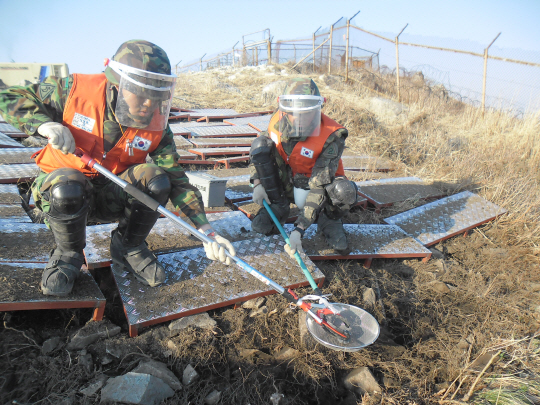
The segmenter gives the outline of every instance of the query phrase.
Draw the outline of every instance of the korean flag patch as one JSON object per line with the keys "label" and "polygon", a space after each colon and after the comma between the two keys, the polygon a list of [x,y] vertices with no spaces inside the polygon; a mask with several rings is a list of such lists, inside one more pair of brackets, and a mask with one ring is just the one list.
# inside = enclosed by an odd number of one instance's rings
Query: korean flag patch
{"label": "korean flag patch", "polygon": [[133,148],[145,151],[148,151],[150,147],[152,142],[139,136],[136,136],[133,141]]}
{"label": "korean flag patch", "polygon": [[304,147],[302,147],[300,154],[305,157],[312,159],[314,155],[314,151]]}

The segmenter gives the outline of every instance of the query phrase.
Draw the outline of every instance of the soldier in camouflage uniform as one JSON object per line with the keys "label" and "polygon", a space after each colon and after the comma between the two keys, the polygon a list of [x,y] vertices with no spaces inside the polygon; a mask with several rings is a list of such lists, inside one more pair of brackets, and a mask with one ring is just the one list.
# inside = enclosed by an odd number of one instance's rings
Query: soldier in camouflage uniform
{"label": "soldier in camouflage uniform", "polygon": [[[252,144],[250,152],[251,164],[251,181],[254,187],[253,200],[261,206],[265,199],[280,221],[284,223],[289,215],[290,203],[294,202],[302,210],[295,223],[295,230],[290,234],[291,248],[285,247],[291,255],[302,249],[301,240],[306,229],[316,221],[329,246],[338,251],[347,251],[348,245],[341,218],[357,203],[357,189],[355,183],[346,179],[341,159],[348,133],[346,129],[319,111],[324,101],[315,83],[310,79],[297,78],[289,81],[282,96],[278,99],[279,109],[271,118],[268,130],[263,132]],[[275,226],[266,209],[262,207],[253,220],[252,227],[257,232],[268,234],[276,231]]]}
{"label": "soldier in camouflage uniform", "polygon": [[[133,273],[138,280],[147,285],[156,286],[164,282],[166,275],[156,257],[148,248],[145,241],[159,215],[126,193],[117,185],[103,176],[89,170],[73,153],[77,146],[103,166],[149,195],[163,205],[169,200],[190,219],[198,229],[216,241],[204,245],[209,259],[230,263],[223,246],[234,256],[235,252],[229,241],[214,233],[206,217],[200,192],[188,182],[187,176],[177,162],[179,158],[172,133],[167,123],[176,77],[172,75],[169,59],[161,48],[147,41],[133,40],[122,44],[101,75],[71,75],[66,78],[48,77],[41,83],[24,87],[16,86],[0,92],[0,112],[6,121],[31,135],[36,133],[49,139],[48,144],[35,158],[42,171],[32,184],[32,191],[37,207],[45,213],[45,222],[54,234],[56,246],[43,274],[41,285],[44,294],[62,296],[70,293],[83,263],[87,220],[98,222],[119,220],[118,228],[112,232],[111,251],[113,263]],[[154,163],[146,163],[149,156]]]}

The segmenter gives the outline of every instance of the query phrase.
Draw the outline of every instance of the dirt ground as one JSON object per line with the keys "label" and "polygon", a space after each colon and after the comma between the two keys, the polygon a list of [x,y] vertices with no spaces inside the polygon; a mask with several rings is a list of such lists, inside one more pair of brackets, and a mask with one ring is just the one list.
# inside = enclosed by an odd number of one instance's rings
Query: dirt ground
{"label": "dirt ground", "polygon": [[[538,239],[538,198],[530,190],[538,189],[540,178],[518,189],[518,181],[530,171],[523,156],[504,168],[501,162],[511,158],[508,146],[503,159],[489,141],[485,159],[477,158],[478,145],[469,151],[444,149],[445,142],[413,142],[422,133],[446,139],[444,134],[456,132],[451,126],[469,122],[462,105],[450,100],[422,115],[411,106],[411,117],[403,123],[386,125],[361,106],[362,97],[373,96],[361,87],[361,78],[351,75],[353,85],[324,86],[318,75],[311,75],[330,98],[324,112],[350,129],[348,141],[359,153],[377,152],[397,165],[392,177],[417,176],[427,180],[443,179],[437,187],[449,195],[467,188],[510,210],[507,215],[473,230],[467,237],[457,236],[434,245],[436,253],[427,264],[415,259],[374,259],[370,268],[364,268],[362,260],[314,262],[327,277],[322,290],[331,295],[331,300],[364,308],[378,320],[382,331],[375,344],[353,353],[336,352],[322,346],[306,347],[301,341],[297,313],[279,294],[266,297],[267,313],[251,317],[251,310],[231,307],[209,310],[208,315],[218,323],[212,331],[192,327],[171,334],[167,323],[141,329],[138,337],[129,338],[123,306],[108,268],[96,272],[96,279],[107,299],[105,319],[121,327],[121,334],[90,344],[86,349],[94,361],[91,368],[84,367],[81,352],[65,350],[71,336],[92,319],[91,309],[0,312],[0,405],[100,404],[99,393],[88,398],[79,391],[102,374],[112,378],[134,369],[140,360],[149,358],[165,363],[178,378],[189,363],[201,374],[197,382],[183,388],[161,404],[201,404],[212,390],[221,390],[220,404],[271,404],[271,394],[284,394],[281,405],[449,404],[540,404],[540,281]],[[247,72],[228,84],[242,89],[242,98],[222,84],[229,80],[211,72],[204,75],[180,75],[176,93],[186,102],[178,107],[234,108],[241,113],[269,107],[259,90],[277,78]],[[352,210],[344,222],[381,224],[384,218],[425,203],[413,199],[375,213],[373,208]],[[368,367],[381,387],[381,393],[362,394],[346,389],[343,378],[358,367]],[[60,337],[62,344],[52,353],[42,354],[42,342],[52,337]],[[358,172],[357,181],[386,177],[393,173]],[[279,361],[274,355],[286,347],[298,350],[292,358]],[[362,298],[369,287],[376,293],[374,306]],[[22,242],[11,239],[0,244],[14,248]],[[297,290],[300,296],[310,293],[309,287]],[[470,120],[474,132],[481,119]],[[34,248],[26,246],[21,252],[31,253]],[[515,203],[521,195],[524,206]],[[473,132],[471,143],[480,136]],[[426,111],[433,99],[424,103]],[[237,174],[245,174],[243,167]]]}

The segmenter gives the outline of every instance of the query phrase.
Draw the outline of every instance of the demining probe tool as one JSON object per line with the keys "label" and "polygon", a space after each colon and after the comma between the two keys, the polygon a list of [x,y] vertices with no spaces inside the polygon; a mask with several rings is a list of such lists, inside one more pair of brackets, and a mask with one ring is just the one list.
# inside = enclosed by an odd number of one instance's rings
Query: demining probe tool
{"label": "demining probe tool", "polygon": [[[312,288],[315,295],[321,296],[323,295],[321,291],[318,287],[298,251],[296,251],[294,255],[297,262],[304,273],[309,283]],[[273,212],[270,206],[267,201],[263,199],[263,204],[282,236],[287,244],[291,246],[289,238],[283,227]]]}
{"label": "demining probe tool", "polygon": [[[227,256],[231,258],[242,269],[278,292],[290,302],[298,306],[307,313],[306,322],[309,331],[318,342],[334,350],[345,351],[356,351],[374,342],[379,334],[379,326],[374,317],[362,309],[345,304],[331,303],[324,297],[314,295],[310,295],[300,298],[290,289],[286,289],[269,278],[236,256],[232,256],[226,251]],[[156,201],[129,183],[124,181],[102,166],[81,150],[77,148],[74,154],[80,158],[89,168],[93,169],[118,185],[126,192],[153,210],[159,212],[178,226],[205,243],[210,243],[214,241],[190,225],[162,206]],[[318,301],[318,303],[310,303],[305,301]]]}

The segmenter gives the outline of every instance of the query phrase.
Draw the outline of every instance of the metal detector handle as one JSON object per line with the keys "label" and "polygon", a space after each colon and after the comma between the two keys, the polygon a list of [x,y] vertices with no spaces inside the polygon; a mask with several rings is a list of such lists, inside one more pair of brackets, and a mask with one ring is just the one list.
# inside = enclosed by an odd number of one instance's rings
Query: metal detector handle
{"label": "metal detector handle", "polygon": [[[135,187],[121,179],[117,176],[99,164],[85,153],[81,149],[77,148],[74,154],[80,158],[88,167],[95,170],[119,186],[128,193],[151,209],[160,213],[191,234],[200,240],[205,243],[213,243],[215,241],[199,231],[162,206],[156,201]],[[286,291],[283,287],[264,275],[236,256],[232,256],[225,248],[225,252],[228,257],[235,261],[238,266],[264,283],[270,286],[284,296]]]}
{"label": "metal detector handle", "polygon": [[[297,250],[294,255],[295,258],[305,275],[311,286],[313,290],[316,295],[323,295],[321,291],[315,282],[312,276],[300,255]],[[269,204],[263,198],[263,204],[269,214],[280,232],[286,243],[291,246],[289,238],[280,222],[273,212]]]}

